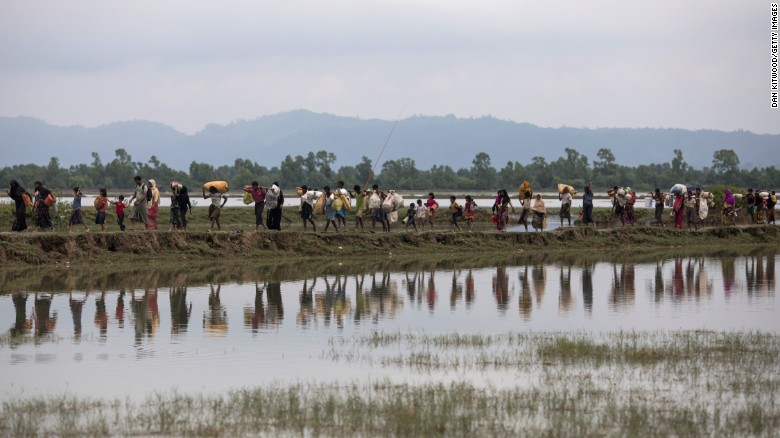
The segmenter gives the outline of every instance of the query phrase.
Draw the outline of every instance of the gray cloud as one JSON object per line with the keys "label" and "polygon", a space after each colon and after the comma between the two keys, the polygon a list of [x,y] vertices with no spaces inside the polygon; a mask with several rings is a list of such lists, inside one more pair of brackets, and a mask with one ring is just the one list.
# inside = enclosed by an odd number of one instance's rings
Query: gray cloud
{"label": "gray cloud", "polygon": [[586,2],[461,2],[457,1],[215,2],[198,1],[134,2],[74,1],[4,2],[0,7],[0,115],[33,115],[55,123],[91,125],[134,118],[152,119],[192,133],[211,121],[221,123],[297,108],[364,117],[394,118],[403,106],[418,114],[491,115],[548,126],[658,126],[731,130],[740,128],[778,134],[778,113],[768,106],[768,4],[697,0],[689,2],[662,1],[642,4],[614,1]]}

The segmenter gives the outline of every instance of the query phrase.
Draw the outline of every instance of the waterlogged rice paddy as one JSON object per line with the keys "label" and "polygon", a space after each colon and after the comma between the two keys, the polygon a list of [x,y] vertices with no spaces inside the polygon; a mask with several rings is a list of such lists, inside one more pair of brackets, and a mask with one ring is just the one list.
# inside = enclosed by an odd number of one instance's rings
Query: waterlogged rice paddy
{"label": "waterlogged rice paddy", "polygon": [[130,276],[117,273],[115,284],[88,290],[32,283],[22,288],[12,274],[2,276],[9,292],[0,296],[0,403],[0,436],[159,435],[508,435],[777,436],[780,425],[780,342],[775,273],[778,265],[774,253],[748,256],[668,257],[656,262],[531,259],[526,263],[487,268],[463,265],[418,269],[363,271],[353,268],[301,275],[309,278],[272,279],[259,269],[255,280],[227,280],[219,273],[188,282],[165,275]]}

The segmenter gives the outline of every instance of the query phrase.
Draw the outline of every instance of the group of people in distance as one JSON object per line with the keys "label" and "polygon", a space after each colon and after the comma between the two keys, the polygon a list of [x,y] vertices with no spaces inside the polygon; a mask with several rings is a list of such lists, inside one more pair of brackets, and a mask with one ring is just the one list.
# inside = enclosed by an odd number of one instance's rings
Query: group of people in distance
{"label": "group of people in distance", "polygon": [[[406,207],[401,196],[391,190],[385,194],[376,183],[368,191],[355,184],[352,190],[346,189],[343,181],[338,181],[334,190],[329,186],[312,189],[304,185],[295,189],[300,199],[299,215],[305,230],[317,231],[315,215],[325,215],[324,231],[344,229],[347,225],[347,212],[355,200],[355,228],[364,232],[364,218],[371,218],[371,231],[380,223],[384,232],[389,232],[391,223],[399,221],[405,224],[405,230],[423,231],[426,224],[433,230],[439,205],[433,192]],[[120,231],[125,231],[125,209],[130,208],[130,231],[143,224],[143,230],[158,229],[159,220],[160,192],[154,179],[145,180],[135,175],[133,194],[126,203],[123,194],[111,200],[103,187],[94,201],[96,213],[95,223],[104,231],[107,210],[113,207]],[[682,228],[685,220],[689,229],[697,229],[705,220],[714,200],[712,193],[677,184],[668,195],[657,188],[650,195],[655,203],[655,217],[657,225],[664,226],[664,207],[670,206],[676,228]],[[11,180],[7,194],[16,202],[12,231],[27,231],[27,215],[31,216],[37,229],[49,231],[53,226],[49,210],[57,201],[53,192],[40,181],[33,182],[33,194],[29,194],[16,180]],[[749,189],[745,194],[735,194],[726,189],[722,201],[722,224],[735,224],[740,211],[744,209],[747,220],[754,224],[775,224],[775,191]],[[255,230],[262,228],[280,231],[284,196],[277,182],[266,188],[255,181],[243,187],[245,204],[254,203]],[[534,194],[526,180],[520,187],[519,202],[521,210],[517,223],[528,230],[529,220],[534,230],[544,230],[547,226],[547,211],[541,193]],[[629,187],[614,187],[608,191],[612,206],[611,224],[633,225],[637,222],[634,207],[637,193]],[[187,187],[177,182],[171,182],[169,229],[187,229],[187,214],[193,210]],[[465,230],[472,231],[477,207],[472,196],[467,195],[462,205],[451,195],[447,212],[451,229],[461,231],[460,222],[465,221]],[[506,189],[499,189],[492,206],[492,219],[498,231],[506,231],[515,208]],[[225,193],[215,186],[204,186],[202,196],[209,201],[210,230],[221,229],[220,214],[228,199]],[[571,206],[576,191],[570,186],[560,185],[558,195],[561,205],[558,215],[563,227],[566,220],[571,226]],[[74,186],[68,230],[79,224],[89,231],[82,210],[82,191]],[[581,223],[586,226],[594,225],[592,184],[587,184],[582,195]]]}
{"label": "group of people in distance", "polygon": [[[155,181],[151,179],[145,182],[140,176],[135,176],[133,195],[125,203],[125,197],[121,194],[114,200],[108,198],[107,189],[100,187],[98,196],[94,199],[94,207],[96,211],[95,224],[100,226],[101,231],[105,231],[107,210],[113,206],[117,219],[117,224],[121,231],[125,231],[125,208],[130,208],[131,231],[142,224],[145,230],[158,228],[158,217],[160,201],[160,192]],[[16,180],[11,180],[7,194],[16,203],[12,231],[28,231],[27,216],[29,212],[37,229],[44,231],[53,229],[53,225],[49,209],[56,203],[57,199],[52,190],[44,186],[41,181],[35,181],[33,194],[28,193]],[[171,200],[169,221],[169,229],[179,228],[187,229],[186,215],[192,208],[186,186],[173,182],[171,186]],[[83,194],[80,187],[74,187],[71,205],[71,212],[68,222],[68,231],[72,231],[73,225],[82,225],[86,231],[90,231],[85,222],[82,207]]]}

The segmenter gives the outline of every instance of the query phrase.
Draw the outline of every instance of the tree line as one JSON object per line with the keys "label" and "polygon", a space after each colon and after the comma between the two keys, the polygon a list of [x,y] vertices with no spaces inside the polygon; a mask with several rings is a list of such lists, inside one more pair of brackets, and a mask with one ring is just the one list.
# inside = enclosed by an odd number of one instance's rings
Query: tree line
{"label": "tree line", "polygon": [[362,185],[371,178],[371,182],[387,188],[426,190],[493,190],[504,187],[510,190],[527,178],[538,189],[551,189],[561,182],[580,188],[592,181],[595,187],[630,186],[637,189],[668,188],[677,183],[706,187],[725,184],[742,187],[767,188],[780,181],[780,171],[774,166],[749,169],[740,168],[739,156],[732,150],[724,149],[713,152],[712,166],[696,169],[685,162],[682,150],[676,149],[670,162],[629,166],[618,164],[612,151],[607,148],[600,149],[592,163],[588,157],[571,148],[565,148],[565,155],[551,162],[540,156],[531,157],[530,162],[508,161],[501,167],[494,166],[488,153],[482,152],[476,154],[470,167],[457,169],[447,165],[434,165],[427,169],[419,169],[412,157],[384,161],[374,176],[370,174],[374,163],[364,155],[359,163],[335,168],[336,155],[326,151],[310,152],[306,155],[287,156],[278,166],[269,167],[247,159],[236,159],[232,165],[215,166],[192,161],[187,172],[171,168],[153,156],[146,162],[134,161],[126,150],[118,148],[112,161],[104,162],[96,151],[91,154],[92,162],[63,168],[57,157],[52,157],[47,165],[27,164],[2,167],[0,174],[5,181],[15,179],[26,186],[32,186],[32,181],[41,180],[48,187],[65,191],[76,186],[91,190],[102,188],[118,189],[131,186],[134,175],[157,180],[161,187],[172,181],[178,181],[195,188],[208,181],[225,180],[235,188],[257,181],[263,186],[277,180],[283,188],[306,184],[311,187],[322,187],[343,179],[349,185]]}

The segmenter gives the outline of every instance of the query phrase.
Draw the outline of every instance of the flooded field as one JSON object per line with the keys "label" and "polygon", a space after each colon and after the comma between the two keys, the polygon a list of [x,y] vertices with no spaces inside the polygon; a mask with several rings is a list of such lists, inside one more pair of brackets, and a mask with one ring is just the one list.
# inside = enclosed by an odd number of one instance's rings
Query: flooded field
{"label": "flooded field", "polygon": [[[780,346],[776,274],[780,258],[772,254],[670,257],[657,262],[600,261],[597,257],[574,261],[540,258],[488,268],[466,263],[438,265],[406,263],[403,270],[384,269],[365,271],[332,264],[323,272],[293,269],[280,276],[257,270],[253,278],[230,279],[230,267],[209,268],[202,276],[184,277],[174,273],[114,273],[100,280],[101,287],[75,287],[79,279],[35,283],[5,273],[6,293],[0,296],[0,371],[0,397],[6,412],[27,411],[23,400],[71,405],[81,399],[107,400],[102,410],[154,416],[164,405],[205,403],[254,394],[257,398],[294,396],[302,404],[333,403],[390,391],[389,398],[429,391],[489,398],[486,403],[508,403],[494,398],[532,393],[566,405],[567,399],[608,408],[611,403],[635,403],[628,392],[612,393],[622,387],[651,402],[647,410],[666,400],[686,406],[695,401],[707,418],[716,404],[722,417],[748,415],[754,406],[744,401],[747,394],[762,403],[757,433],[780,421],[777,404],[780,400]],[[292,431],[319,434],[309,412],[299,423],[282,427],[276,418],[265,432]],[[549,414],[536,407],[529,421],[537,430],[576,433],[576,429],[550,429]],[[492,433],[517,432],[517,419],[490,425]],[[198,432],[157,424],[134,433]],[[190,411],[170,414],[181,423],[198,424],[202,420]],[[58,419],[30,420],[34,431]],[[609,431],[611,427],[599,423],[581,431]],[[0,416],[0,430],[10,430],[8,414]],[[465,434],[487,427],[478,422],[463,430]],[[724,432],[718,420],[703,431]],[[735,366],[741,369],[727,380],[722,374]],[[697,375],[688,374],[692,359]],[[427,433],[425,427],[408,433]],[[111,404],[116,398],[128,406]]]}

